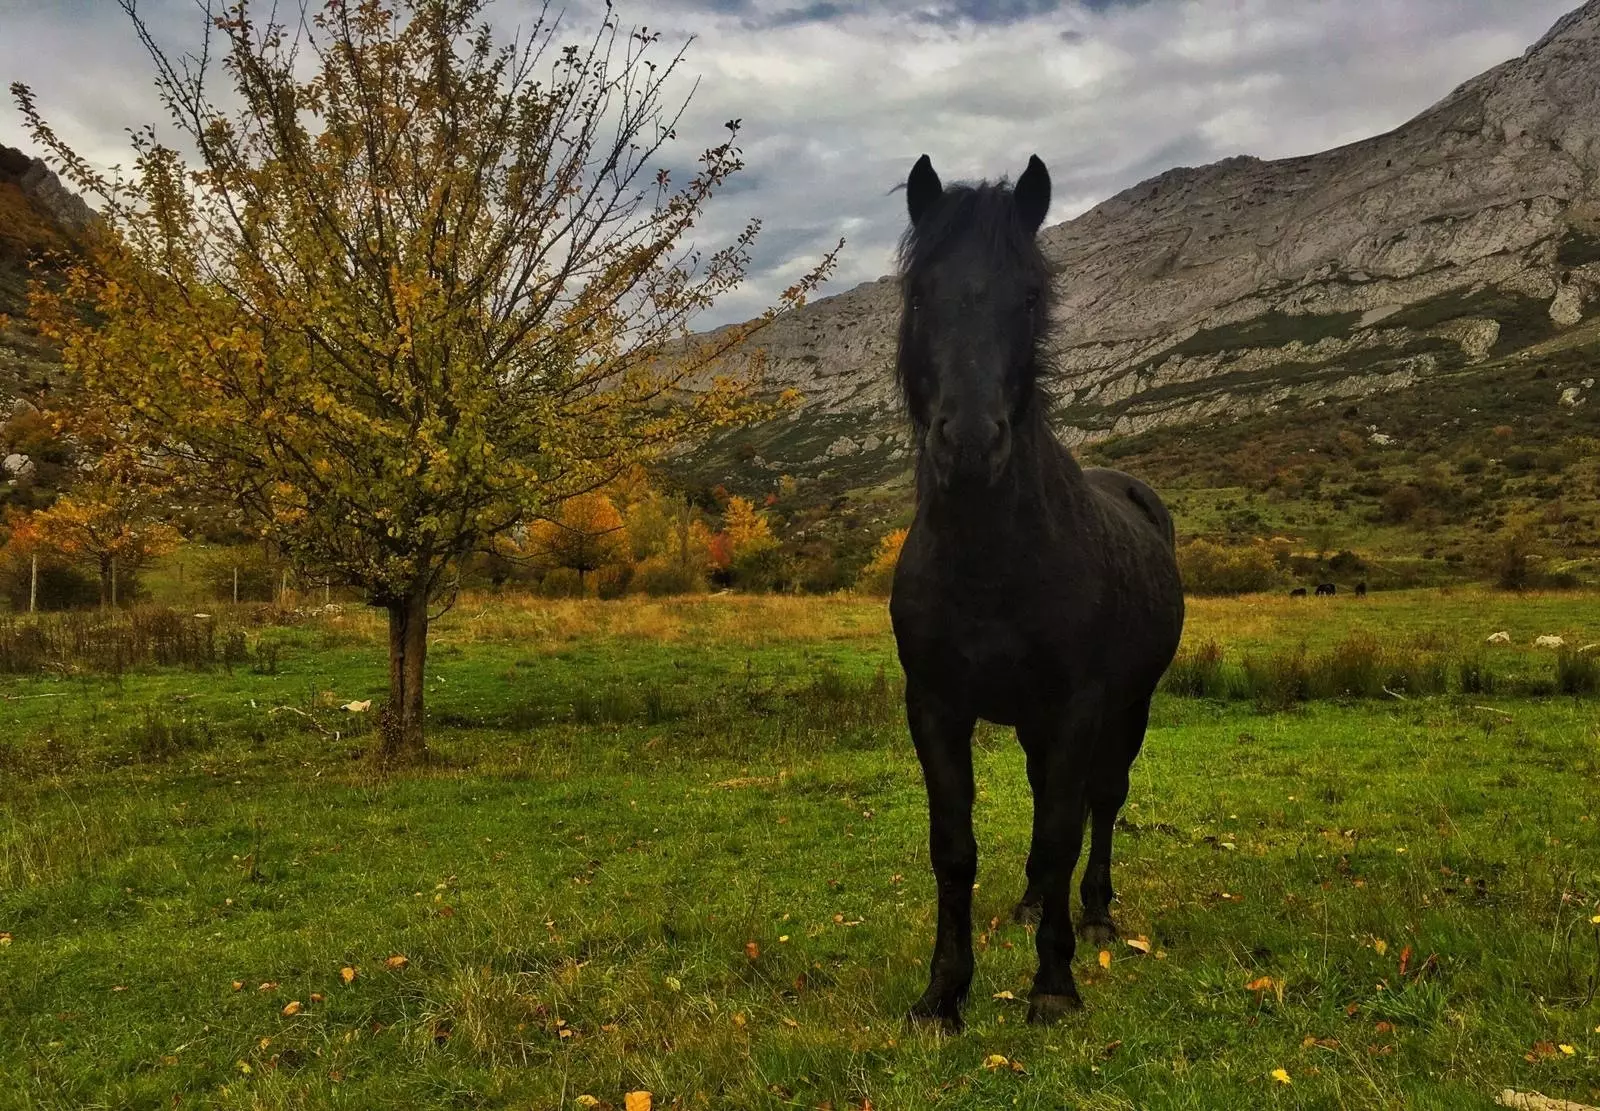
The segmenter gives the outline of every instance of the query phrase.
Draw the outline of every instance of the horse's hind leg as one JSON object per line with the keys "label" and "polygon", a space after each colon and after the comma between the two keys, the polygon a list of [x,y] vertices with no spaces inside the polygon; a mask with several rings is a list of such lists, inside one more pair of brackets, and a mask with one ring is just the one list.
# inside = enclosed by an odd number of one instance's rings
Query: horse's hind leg
{"label": "horse's hind leg", "polygon": [[[1025,892],[1013,912],[1013,921],[1024,924],[1037,924],[1040,918],[1043,901],[1042,877],[1043,859],[1041,848],[1043,838],[1042,825],[1046,808],[1044,801],[1045,754],[1035,745],[1025,747],[1027,773],[1033,801],[1033,817],[1030,849],[1025,868],[1027,880]],[[1033,739],[1019,735],[1019,739],[1026,741]]]}
{"label": "horse's hind leg", "polygon": [[1108,944],[1117,938],[1117,930],[1110,914],[1110,905],[1114,897],[1111,875],[1112,843],[1115,823],[1129,791],[1129,768],[1141,745],[1148,720],[1148,701],[1134,709],[1106,734],[1104,756],[1092,770],[1086,788],[1091,830],[1091,842],[1088,860],[1080,886],[1083,909],[1078,928],[1079,935],[1088,943],[1098,945]]}

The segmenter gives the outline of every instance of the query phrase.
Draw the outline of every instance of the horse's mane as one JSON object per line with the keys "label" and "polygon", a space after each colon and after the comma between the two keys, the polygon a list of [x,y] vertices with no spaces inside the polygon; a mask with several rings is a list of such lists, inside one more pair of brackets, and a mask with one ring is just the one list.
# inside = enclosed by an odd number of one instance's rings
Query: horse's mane
{"label": "horse's mane", "polygon": [[[898,262],[902,285],[902,323],[895,373],[903,400],[910,401],[910,370],[906,360],[908,311],[903,299],[908,298],[912,277],[935,264],[954,240],[972,240],[983,248],[986,262],[997,272],[1013,274],[1041,290],[1047,317],[1053,292],[1052,272],[1032,232],[1026,228],[1014,202],[1011,184],[1004,181],[950,185],[920,223],[908,226],[898,245]],[[1047,412],[1052,402],[1041,373],[1048,361],[1045,348],[1046,328],[1036,336],[1033,385],[1038,405]],[[912,420],[921,425],[913,409]]]}

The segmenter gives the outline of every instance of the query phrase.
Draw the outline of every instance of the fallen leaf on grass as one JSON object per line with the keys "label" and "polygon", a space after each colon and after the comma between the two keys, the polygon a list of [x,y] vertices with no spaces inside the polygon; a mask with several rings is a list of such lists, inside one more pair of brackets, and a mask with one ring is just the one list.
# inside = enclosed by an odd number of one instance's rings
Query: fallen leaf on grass
{"label": "fallen leaf on grass", "polygon": [[996,1000],[1004,1000],[1008,1001],[1016,999],[1014,995],[1010,990],[1006,990],[992,994],[992,998]]}
{"label": "fallen leaf on grass", "polygon": [[744,950],[746,955],[749,960],[753,961],[757,960],[760,956],[761,951],[758,942],[754,940],[750,940],[745,943]]}
{"label": "fallen leaf on grass", "polygon": [[1098,962],[1101,968],[1108,970],[1112,962],[1112,956],[1109,950],[1101,950],[1098,955]]}
{"label": "fallen leaf on grass", "polygon": [[323,1002],[324,998],[323,994],[318,992],[314,992],[310,994],[310,1001],[314,1003],[319,1003]]}
{"label": "fallen leaf on grass", "polygon": [[355,968],[350,966],[343,966],[340,971],[341,980],[346,984],[350,984],[357,976],[357,972]]}
{"label": "fallen leaf on grass", "polygon": [[625,1094],[625,1111],[651,1111],[653,1099],[651,1091],[640,1090]]}
{"label": "fallen leaf on grass", "polygon": [[1275,984],[1274,980],[1268,976],[1261,976],[1251,981],[1244,985],[1247,990],[1260,994],[1274,990]]}
{"label": "fallen leaf on grass", "polygon": [[1403,949],[1399,959],[1399,974],[1403,977],[1406,973],[1413,953],[1412,946],[1406,945]]}
{"label": "fallen leaf on grass", "polygon": [[1524,1055],[1524,1059],[1530,1063],[1536,1063],[1556,1056],[1558,1051],[1553,1043],[1541,1041],[1534,1044],[1530,1052]]}
{"label": "fallen leaf on grass", "polygon": [[241,991],[244,985],[243,981],[236,980],[231,982],[232,989],[235,993]]}
{"label": "fallen leaf on grass", "polygon": [[[0,947],[8,946],[12,944],[13,940],[13,935],[9,932],[0,932]],[[1596,921],[1600,921],[1600,917],[1596,917]]]}
{"label": "fallen leaf on grass", "polygon": [[1287,1085],[1292,1083],[1291,1077],[1285,1069],[1281,1068],[1273,1069],[1270,1075],[1277,1082]]}
{"label": "fallen leaf on grass", "polygon": [[587,1109],[599,1107],[601,1101],[592,1095],[586,1094],[577,1096],[574,1102],[576,1106]]}
{"label": "fallen leaf on grass", "polygon": [[272,981],[262,982],[259,986],[258,991],[265,992],[276,990],[279,986],[278,982]]}
{"label": "fallen leaf on grass", "polygon": [[1566,1043],[1560,1043],[1557,1048],[1564,1054],[1570,1056],[1575,1055],[1576,1051],[1574,1046]]}
{"label": "fallen leaf on grass", "polygon": [[800,1024],[792,1018],[787,1016],[782,1018],[783,1025],[793,1028],[798,1028]]}
{"label": "fallen leaf on grass", "polygon": [[395,954],[387,958],[384,963],[386,968],[393,970],[401,970],[406,968],[409,964],[409,960],[405,955]]}
{"label": "fallen leaf on grass", "polygon": [[984,1068],[991,1071],[1010,1066],[1010,1061],[1005,1056],[998,1054],[991,1054],[984,1059],[983,1064]]}
{"label": "fallen leaf on grass", "polygon": [[1143,934],[1135,938],[1126,939],[1125,944],[1130,948],[1142,954],[1149,954],[1151,950],[1151,944]]}
{"label": "fallen leaf on grass", "polygon": [[299,1014],[303,1008],[300,1001],[297,1000],[288,1002],[282,1009],[283,1016],[293,1016]]}
{"label": "fallen leaf on grass", "polygon": [[1393,1024],[1387,1021],[1381,1021],[1376,1024],[1375,1029],[1378,1034],[1388,1034],[1393,1032],[1395,1028]]}
{"label": "fallen leaf on grass", "polygon": [[1327,1038],[1318,1038],[1313,1035],[1306,1035],[1302,1043],[1302,1048],[1308,1048],[1314,1046],[1330,1050],[1336,1050],[1340,1044],[1337,1039]]}
{"label": "fallen leaf on grass", "polygon": [[1373,947],[1380,956],[1386,954],[1388,946],[1386,941],[1382,939],[1375,939],[1373,943]]}

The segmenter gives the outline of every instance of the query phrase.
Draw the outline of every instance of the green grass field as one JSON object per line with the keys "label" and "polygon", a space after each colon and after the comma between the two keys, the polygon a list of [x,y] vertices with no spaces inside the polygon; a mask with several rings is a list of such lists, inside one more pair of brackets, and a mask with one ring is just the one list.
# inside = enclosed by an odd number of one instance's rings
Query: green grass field
{"label": "green grass field", "polygon": [[[0,1107],[322,1107],[623,1108],[627,1092],[651,1091],[655,1108],[1488,1107],[1503,1087],[1600,1103],[1600,698],[1458,694],[1318,700],[1268,714],[1253,703],[1161,696],[1118,839],[1116,916],[1130,945],[1079,953],[1084,1013],[1044,1030],[1022,1023],[1034,960],[1029,930],[1006,922],[1021,885],[1030,809],[1019,751],[1007,730],[979,731],[978,970],[962,1036],[907,1029],[900,1017],[923,986],[935,912],[920,778],[898,709],[898,668],[881,601],[723,597],[656,603],[466,601],[440,623],[429,663],[432,766],[383,774],[367,758],[372,718],[336,707],[383,694],[380,625],[368,614],[246,628],[249,656],[231,669],[0,675]],[[1600,596],[1457,591],[1301,602],[1266,597],[1192,604],[1189,637],[1241,652],[1334,645],[1357,629],[1389,642],[1476,653],[1490,631],[1514,634],[1494,663],[1508,675],[1544,675],[1553,655],[1528,646],[1538,633],[1600,641]]]}

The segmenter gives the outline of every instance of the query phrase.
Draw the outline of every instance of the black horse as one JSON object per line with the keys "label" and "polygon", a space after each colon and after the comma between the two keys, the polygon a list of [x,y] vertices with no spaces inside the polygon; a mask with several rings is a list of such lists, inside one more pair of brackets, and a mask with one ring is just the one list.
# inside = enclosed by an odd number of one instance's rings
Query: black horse
{"label": "black horse", "polygon": [[1032,841],[1019,919],[1038,917],[1038,970],[1031,995],[1029,1021],[1047,1021],[1080,1004],[1070,966],[1075,948],[1069,902],[1086,819],[1092,823],[1091,849],[1081,888],[1083,937],[1100,944],[1116,936],[1110,916],[1112,833],[1146,729],[1150,699],[1179,644],[1184,608],[1170,515],[1148,485],[1111,469],[1082,470],[1049,429],[1042,348],[1048,327],[1052,276],[1034,239],[1050,203],[1049,173],[1036,156],[1016,183],[944,187],[924,155],[906,182],[910,226],[901,243],[902,308],[897,373],[918,441],[916,514],[895,573],[890,612],[907,683],[907,712],[930,803],[930,853],[938,890],[938,924],[929,985],[910,1015],[960,1029],[960,1010],[973,974],[971,902],[978,857],[972,823],[974,788],[970,735],[978,718],[1016,727],[1034,800]]}

